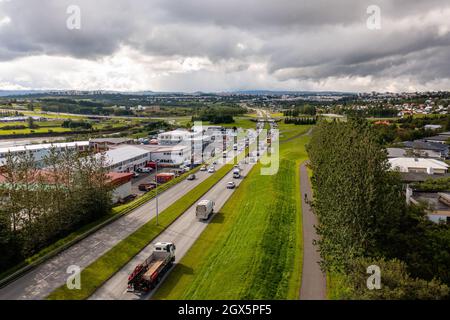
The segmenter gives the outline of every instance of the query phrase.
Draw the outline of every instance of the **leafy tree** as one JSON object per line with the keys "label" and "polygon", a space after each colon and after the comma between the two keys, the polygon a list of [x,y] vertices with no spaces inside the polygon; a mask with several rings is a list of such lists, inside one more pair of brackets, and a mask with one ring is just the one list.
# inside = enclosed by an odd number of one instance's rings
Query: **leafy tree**
{"label": "leafy tree", "polygon": [[314,209],[319,218],[320,224],[317,230],[322,239],[318,242],[323,262],[323,267],[327,269],[340,268],[344,267],[348,261],[355,257],[374,254],[378,253],[377,238],[378,234],[383,233],[392,218],[401,215],[404,207],[404,201],[401,194],[401,187],[395,174],[388,171],[389,166],[385,151],[379,143],[377,134],[371,128],[367,122],[361,119],[351,119],[347,122],[332,122],[320,121],[314,132],[308,149],[314,174],[312,180],[313,186],[315,190]]}
{"label": "leafy tree", "polygon": [[[406,264],[398,260],[372,259],[359,258],[352,261],[344,277],[346,285],[349,290],[343,293],[342,299],[373,300],[432,300],[445,299],[449,297],[449,288],[436,279],[428,281],[421,279],[411,277],[407,270]],[[367,281],[370,275],[367,272],[367,268],[374,265],[380,268],[381,289],[368,290]]]}
{"label": "leafy tree", "polygon": [[16,155],[7,154],[6,163],[2,170],[3,181],[0,185],[0,244],[0,251],[2,257],[0,264],[0,270],[4,270],[34,254],[46,246],[69,234],[78,228],[99,218],[109,213],[111,209],[111,187],[105,166],[105,157],[91,154],[80,154],[75,151],[56,152],[53,148],[39,165],[30,152]]}

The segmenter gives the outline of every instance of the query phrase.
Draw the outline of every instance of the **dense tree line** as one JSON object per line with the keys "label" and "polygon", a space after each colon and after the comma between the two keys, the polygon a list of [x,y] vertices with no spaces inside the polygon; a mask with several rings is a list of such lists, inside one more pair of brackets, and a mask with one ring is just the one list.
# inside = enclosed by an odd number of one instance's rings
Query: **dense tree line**
{"label": "dense tree line", "polygon": [[[374,294],[379,299],[441,298],[448,297],[450,280],[450,230],[448,225],[437,225],[428,220],[422,207],[407,206],[399,174],[390,171],[386,152],[381,143],[378,134],[368,122],[362,119],[350,119],[346,122],[332,122],[320,121],[314,130],[311,141],[308,147],[313,173],[312,183],[315,191],[314,196],[313,207],[319,219],[318,233],[322,238],[317,242],[322,259],[322,267],[328,272],[342,274],[349,288],[347,298],[366,298]],[[385,287],[375,293],[368,293],[365,287],[367,276],[366,267],[380,264]]]}
{"label": "dense tree line", "polygon": [[373,117],[381,117],[379,118],[388,117],[396,117],[399,113],[397,109],[389,107],[384,106],[380,105],[382,106],[376,106],[368,107],[367,109],[359,110],[353,108],[349,108],[342,110],[341,114],[344,114],[348,116],[352,116]]}
{"label": "dense tree line", "polygon": [[[104,168],[105,162],[104,158],[93,155],[81,155],[73,151],[58,153],[53,149],[41,164],[37,164],[31,154],[27,153],[18,156],[8,155],[1,173],[0,194],[0,257],[0,270],[3,271],[31,256],[50,244],[69,234],[78,228],[100,218],[111,211],[111,187],[107,173]],[[43,166],[45,170],[39,169]]]}
{"label": "dense tree line", "polygon": [[7,117],[15,117],[24,116],[24,114],[17,111],[12,111],[0,110],[0,118]]}
{"label": "dense tree line", "polygon": [[227,123],[227,124],[235,122],[234,117],[240,115],[244,114],[248,111],[246,109],[238,106],[209,106],[195,109],[195,114],[192,118],[192,122],[199,121],[210,122],[208,123],[214,124]]}
{"label": "dense tree line", "polygon": [[68,113],[83,114],[90,115],[88,114],[101,115],[106,115],[110,112],[106,109],[106,105],[101,102],[82,100],[77,100],[66,98],[48,98],[41,100],[42,110],[47,112]]}
{"label": "dense tree line", "polygon": [[64,128],[76,129],[77,128],[85,129],[87,130],[92,129],[92,125],[90,122],[84,121],[78,121],[70,119],[63,121],[62,125],[60,125]]}
{"label": "dense tree line", "polygon": [[425,192],[433,192],[450,191],[450,178],[441,178],[439,179],[429,179],[423,182],[413,184],[412,187],[417,190],[419,190]]}
{"label": "dense tree line", "polygon": [[308,115],[315,116],[317,112],[317,110],[315,106],[307,105],[301,105],[289,110],[285,110],[282,114],[286,117],[297,117],[301,115]]}
{"label": "dense tree line", "polygon": [[317,123],[317,117],[298,117],[294,118],[285,118],[284,121],[285,124],[305,125],[313,125]]}
{"label": "dense tree line", "polygon": [[423,127],[419,129],[411,128],[405,128],[402,126],[398,126],[394,123],[389,125],[375,125],[374,128],[378,133],[380,141],[381,141],[385,144],[387,144],[404,141],[411,141],[421,139],[428,137],[433,136],[437,134],[437,132],[432,130],[425,130]]}

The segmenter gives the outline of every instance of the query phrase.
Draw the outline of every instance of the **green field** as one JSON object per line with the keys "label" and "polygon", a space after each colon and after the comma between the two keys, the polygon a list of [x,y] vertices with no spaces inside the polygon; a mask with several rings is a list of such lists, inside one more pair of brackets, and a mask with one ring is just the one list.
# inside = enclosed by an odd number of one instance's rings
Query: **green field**
{"label": "green field", "polygon": [[[217,126],[221,126],[227,128],[231,128],[236,127],[246,129],[254,129],[256,125],[256,123],[250,120],[255,119],[251,117],[234,117],[235,122],[234,123],[226,124],[222,123],[216,124],[213,125]],[[203,124],[206,126],[209,124]]]}
{"label": "green field", "polygon": [[40,127],[42,128],[30,129],[22,129],[4,130],[0,130],[0,136],[13,135],[28,135],[45,133],[49,133],[53,132],[55,133],[70,132],[73,130],[67,128],[57,127]]}
{"label": "green field", "polygon": [[284,114],[282,113],[271,113],[271,117],[275,118],[279,118],[284,117]]}
{"label": "green field", "polygon": [[[179,263],[155,295],[154,299],[227,299],[298,299],[301,280],[302,254],[302,230],[300,188],[299,183],[299,164],[307,158],[305,146],[310,137],[302,136],[285,142],[281,141],[280,152],[280,170],[276,176],[262,176],[260,172],[261,164],[255,166],[224,207],[215,217],[209,226]],[[307,131],[311,127],[287,125],[283,129],[290,132],[289,137],[295,137]]]}
{"label": "green field", "polygon": [[119,243],[90,265],[81,272],[82,286],[82,290],[70,290],[64,285],[59,288],[49,295],[48,299],[53,300],[78,300],[87,299],[98,288],[134,257],[156,237],[169,226],[211,188],[221,180],[232,168],[232,164],[226,164],[214,174],[186,194],[161,213],[159,217],[159,225],[156,224],[156,218],[154,218]]}

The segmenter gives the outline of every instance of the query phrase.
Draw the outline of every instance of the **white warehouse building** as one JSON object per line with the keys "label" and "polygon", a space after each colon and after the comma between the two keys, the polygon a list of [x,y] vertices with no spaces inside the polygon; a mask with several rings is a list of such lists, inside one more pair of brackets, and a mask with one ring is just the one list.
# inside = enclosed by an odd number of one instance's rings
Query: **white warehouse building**
{"label": "white warehouse building", "polygon": [[36,162],[42,161],[48,155],[53,148],[57,152],[61,152],[67,150],[71,150],[84,151],[89,149],[89,141],[77,141],[79,142],[60,143],[38,144],[21,146],[0,148],[0,165],[2,165],[6,162],[6,158],[8,154],[15,155],[23,154],[28,152],[32,154]]}
{"label": "white warehouse building", "polygon": [[127,145],[112,149],[111,149],[103,153],[99,153],[98,156],[104,155],[107,166],[110,171],[117,172],[130,172],[135,170],[140,167],[144,167],[150,160],[150,156],[149,152],[137,146]]}
{"label": "white warehouse building", "polygon": [[[124,145],[107,151],[103,153],[109,170],[115,172],[132,172],[144,167],[150,162],[159,162],[163,166],[167,166],[174,167],[190,163],[191,157],[190,148],[183,146],[169,146],[147,145]],[[98,157],[102,156],[99,152]]]}
{"label": "white warehouse building", "polygon": [[158,142],[160,146],[168,146],[181,145],[188,146],[196,148],[203,148],[211,142],[211,137],[203,132],[199,131],[193,132],[185,130],[178,129],[173,131],[165,132],[158,135]]}

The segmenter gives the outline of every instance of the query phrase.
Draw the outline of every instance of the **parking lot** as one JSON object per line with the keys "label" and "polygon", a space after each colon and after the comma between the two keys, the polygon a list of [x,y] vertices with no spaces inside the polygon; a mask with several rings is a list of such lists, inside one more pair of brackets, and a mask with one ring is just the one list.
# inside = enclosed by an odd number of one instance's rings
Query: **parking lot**
{"label": "parking lot", "polygon": [[[133,178],[132,183],[132,194],[135,194],[139,196],[145,194],[145,192],[139,190],[139,185],[148,183],[155,182],[155,179],[156,173],[154,169],[152,173],[139,173],[139,177],[135,178]],[[158,168],[158,174],[161,173],[169,173],[174,168]]]}

